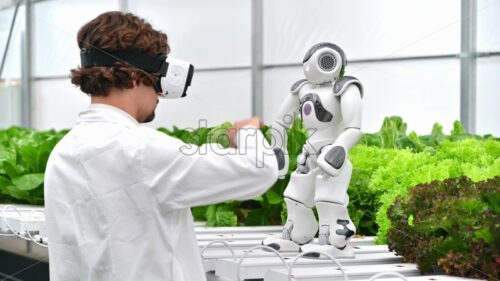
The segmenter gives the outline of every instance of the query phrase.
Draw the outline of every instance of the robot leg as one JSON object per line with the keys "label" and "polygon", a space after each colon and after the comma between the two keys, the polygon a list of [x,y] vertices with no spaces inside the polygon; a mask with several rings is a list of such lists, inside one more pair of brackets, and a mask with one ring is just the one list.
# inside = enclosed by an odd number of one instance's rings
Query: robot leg
{"label": "robot leg", "polygon": [[326,251],[335,257],[350,258],[354,257],[354,253],[349,243],[356,231],[355,227],[349,216],[347,208],[348,198],[347,193],[352,171],[352,164],[348,159],[346,165],[338,176],[324,179],[322,175],[318,175],[316,182],[316,187],[315,200],[318,213],[320,226],[318,239],[320,244],[301,248],[304,251],[319,250]]}
{"label": "robot leg", "polygon": [[314,206],[314,189],[316,176],[312,171],[309,159],[305,159],[303,164],[299,162],[297,170],[292,173],[289,183],[284,193],[285,201],[288,212],[287,221],[283,229],[281,237],[271,237],[264,240],[262,244],[272,247],[280,251],[298,251],[301,245],[310,242],[314,237],[318,230],[317,221],[311,208]]}

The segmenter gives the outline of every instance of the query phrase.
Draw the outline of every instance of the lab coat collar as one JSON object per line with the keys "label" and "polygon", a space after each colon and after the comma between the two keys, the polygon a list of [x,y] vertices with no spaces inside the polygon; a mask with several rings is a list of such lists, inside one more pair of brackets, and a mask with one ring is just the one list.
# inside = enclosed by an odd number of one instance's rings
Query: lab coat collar
{"label": "lab coat collar", "polygon": [[79,113],[79,118],[77,123],[88,122],[105,122],[121,124],[131,127],[139,126],[139,123],[136,119],[126,112],[116,107],[110,105],[104,104],[90,104],[88,108]]}

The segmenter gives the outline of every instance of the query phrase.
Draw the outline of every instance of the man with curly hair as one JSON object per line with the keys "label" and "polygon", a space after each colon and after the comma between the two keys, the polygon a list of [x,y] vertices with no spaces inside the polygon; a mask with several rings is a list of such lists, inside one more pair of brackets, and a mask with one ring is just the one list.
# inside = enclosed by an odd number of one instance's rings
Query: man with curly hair
{"label": "man with curly hair", "polygon": [[[45,175],[45,204],[49,243],[50,277],[51,281],[68,280],[149,280],[197,281],[206,279],[193,227],[193,220],[190,207],[212,204],[229,200],[246,200],[261,195],[276,181],[278,171],[276,157],[260,131],[262,120],[255,118],[235,122],[233,130],[227,132],[232,145],[221,154],[210,149],[200,150],[207,153],[189,155],[182,153],[184,142],[139,124],[153,120],[159,94],[155,87],[159,73],[151,73],[126,63],[116,63],[110,66],[84,66],[71,70],[71,81],[91,97],[91,105],[80,113],[76,126],[60,141],[50,156]],[[115,12],[109,12],[100,15],[82,27],[78,33],[78,46],[88,52],[124,52],[155,56],[169,53],[168,37],[137,16]],[[255,151],[260,151],[265,157],[257,158]],[[234,149],[245,147],[245,153]]]}

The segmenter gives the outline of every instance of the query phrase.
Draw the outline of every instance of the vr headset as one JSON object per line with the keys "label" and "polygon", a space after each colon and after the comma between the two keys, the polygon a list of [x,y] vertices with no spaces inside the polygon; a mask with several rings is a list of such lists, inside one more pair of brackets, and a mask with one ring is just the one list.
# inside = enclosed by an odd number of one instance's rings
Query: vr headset
{"label": "vr headset", "polygon": [[161,94],[161,97],[168,98],[176,98],[185,97],[187,89],[191,84],[194,68],[190,63],[184,61],[169,57],[165,54],[160,55],[155,57],[144,54],[128,52],[111,52],[98,50],[91,52],[84,47],[81,51],[81,66],[85,67],[104,66],[108,67],[113,66],[117,63],[122,63],[128,66],[141,69],[155,76],[159,75],[161,77],[154,85],[156,92]]}

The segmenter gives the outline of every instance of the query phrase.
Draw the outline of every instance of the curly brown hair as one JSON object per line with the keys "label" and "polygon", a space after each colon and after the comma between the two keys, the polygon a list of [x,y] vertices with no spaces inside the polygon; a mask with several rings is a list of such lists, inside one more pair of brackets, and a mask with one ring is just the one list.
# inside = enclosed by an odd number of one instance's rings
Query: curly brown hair
{"label": "curly brown hair", "polygon": [[[83,26],[79,31],[77,37],[78,45],[80,49],[86,48],[89,52],[100,50],[113,52],[118,51],[134,52],[154,56],[161,54],[168,54],[170,50],[167,40],[167,35],[152,28],[152,26],[143,19],[136,16],[130,13],[125,14],[117,11],[103,13]],[[131,67],[121,63],[117,63],[113,66],[109,67],[80,67],[71,70],[71,82],[79,87],[82,91],[91,96],[107,96],[111,88],[128,89],[133,87],[133,80],[138,84],[143,84],[147,86],[153,86],[157,78],[141,69]]]}

